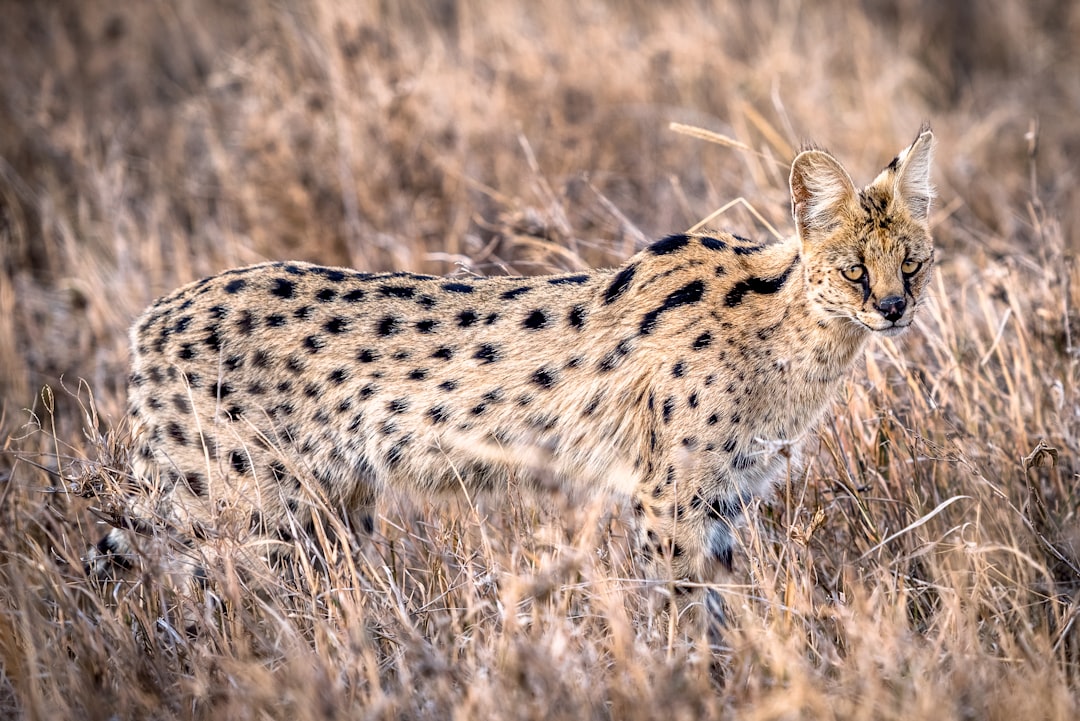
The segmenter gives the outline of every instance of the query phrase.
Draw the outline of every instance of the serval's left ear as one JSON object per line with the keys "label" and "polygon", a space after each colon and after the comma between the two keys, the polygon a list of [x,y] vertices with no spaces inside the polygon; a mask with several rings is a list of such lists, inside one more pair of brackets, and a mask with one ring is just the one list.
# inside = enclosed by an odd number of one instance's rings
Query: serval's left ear
{"label": "serval's left ear", "polygon": [[920,221],[926,221],[934,191],[930,181],[930,170],[934,141],[934,136],[928,126],[924,126],[916,140],[896,157],[883,174],[893,174],[892,182],[894,200],[903,204],[913,219]]}

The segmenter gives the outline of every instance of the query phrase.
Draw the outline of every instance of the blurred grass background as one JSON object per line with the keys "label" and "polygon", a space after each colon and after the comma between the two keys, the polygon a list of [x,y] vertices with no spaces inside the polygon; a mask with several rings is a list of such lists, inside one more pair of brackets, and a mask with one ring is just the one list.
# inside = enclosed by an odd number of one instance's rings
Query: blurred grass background
{"label": "blurred grass background", "polygon": [[[1080,5],[1062,0],[939,3],[926,0],[715,2],[492,2],[436,0],[249,3],[227,2],[9,2],[0,5],[0,631],[0,713],[27,717],[527,718],[1075,718],[1080,680],[1080,576],[1077,232],[1080,227]],[[183,282],[236,265],[287,257],[382,271],[530,273],[615,264],[649,239],[685,228],[741,196],[773,226],[790,233],[786,165],[804,139],[832,149],[859,182],[867,182],[928,120],[937,134],[935,233],[939,249],[934,298],[905,340],[875,345],[811,449],[814,460],[744,533],[747,552],[727,594],[736,612],[722,685],[710,678],[708,648],[659,626],[619,551],[618,509],[538,509],[514,502],[487,517],[394,507],[351,569],[312,579],[310,592],[245,602],[192,638],[168,633],[169,603],[153,577],[105,601],[82,580],[77,561],[101,531],[84,501],[44,489],[123,471],[126,328],[142,307]],[[669,131],[675,121],[727,134],[753,151],[709,144]],[[767,228],[738,205],[713,224],[765,239]]]}

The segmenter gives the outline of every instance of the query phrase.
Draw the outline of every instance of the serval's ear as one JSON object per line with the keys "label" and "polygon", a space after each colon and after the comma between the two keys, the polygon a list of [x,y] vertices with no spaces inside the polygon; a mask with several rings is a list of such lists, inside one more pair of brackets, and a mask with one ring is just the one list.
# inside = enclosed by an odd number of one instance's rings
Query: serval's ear
{"label": "serval's ear", "polygon": [[919,135],[912,145],[900,153],[894,160],[886,171],[892,170],[895,174],[893,181],[893,200],[903,204],[914,220],[923,221],[927,219],[931,200],[933,196],[933,188],[930,181],[930,167],[932,159],[934,137],[928,126],[924,126]]}
{"label": "serval's ear", "polygon": [[813,149],[801,152],[795,159],[791,167],[790,182],[793,214],[800,238],[805,241],[819,234],[828,232],[839,224],[844,208],[855,202],[857,193],[850,176],[835,158],[826,151]]}

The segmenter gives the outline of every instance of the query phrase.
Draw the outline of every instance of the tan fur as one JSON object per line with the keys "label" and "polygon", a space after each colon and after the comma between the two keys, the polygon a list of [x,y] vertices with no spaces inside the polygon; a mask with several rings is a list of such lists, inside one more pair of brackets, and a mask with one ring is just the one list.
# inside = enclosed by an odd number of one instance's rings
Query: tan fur
{"label": "tan fur", "polygon": [[[408,274],[374,275],[297,263],[270,263],[227,272],[186,286],[152,305],[134,325],[130,409],[143,438],[137,469],[141,485],[131,512],[194,539],[221,536],[285,546],[323,512],[362,522],[385,487],[405,489],[426,498],[453,491],[498,492],[512,481],[553,483],[557,487],[607,487],[632,495],[646,538],[645,555],[669,563],[677,579],[708,580],[717,564],[731,563],[731,527],[746,501],[767,491],[792,468],[798,449],[870,335],[896,333],[911,323],[931,273],[933,250],[926,219],[932,134],[926,131],[869,186],[858,191],[836,159],[822,150],[805,151],[794,160],[790,181],[798,235],[783,243],[761,246],[733,235],[669,237],[640,252],[616,269],[549,277],[441,279]],[[866,271],[861,281],[847,280],[842,272],[860,264]],[[921,264],[909,277],[900,270],[905,260]],[[891,302],[892,321],[878,305]]]}

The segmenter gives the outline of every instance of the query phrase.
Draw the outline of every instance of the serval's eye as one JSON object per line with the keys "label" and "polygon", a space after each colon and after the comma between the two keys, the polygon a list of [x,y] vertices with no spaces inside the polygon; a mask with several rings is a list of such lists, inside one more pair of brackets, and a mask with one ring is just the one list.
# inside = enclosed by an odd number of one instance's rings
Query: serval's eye
{"label": "serval's eye", "polygon": [[921,267],[922,263],[911,259],[906,259],[901,266],[902,273],[906,276],[911,276],[918,272]]}
{"label": "serval's eye", "polygon": [[866,272],[865,266],[861,264],[857,264],[840,270],[842,271],[843,276],[850,281],[855,282],[861,281],[864,277]]}

